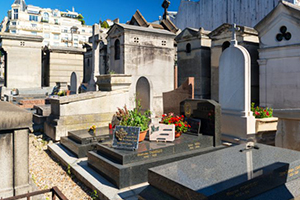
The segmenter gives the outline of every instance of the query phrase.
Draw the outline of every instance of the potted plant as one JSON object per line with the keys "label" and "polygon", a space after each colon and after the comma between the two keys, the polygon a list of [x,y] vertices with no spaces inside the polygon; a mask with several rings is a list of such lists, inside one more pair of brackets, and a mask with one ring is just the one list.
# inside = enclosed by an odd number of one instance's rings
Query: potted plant
{"label": "potted plant", "polygon": [[255,118],[256,118],[255,131],[256,133],[263,132],[276,132],[277,128],[278,118],[273,117],[273,109],[268,107],[264,108],[263,107],[255,106],[255,103],[252,103],[251,106],[251,111],[252,111]]}
{"label": "potted plant", "polygon": [[176,138],[180,137],[182,133],[187,132],[188,128],[192,127],[186,122],[184,117],[183,115],[179,116],[178,115],[174,115],[174,113],[168,113],[170,114],[166,114],[162,115],[161,123],[169,125],[174,124],[175,126],[175,138]]}
{"label": "potted plant", "polygon": [[126,126],[140,127],[140,131],[139,142],[140,142],[144,140],[147,133],[149,124],[150,122],[150,118],[151,112],[148,110],[143,113],[141,111],[141,104],[139,100],[135,102],[137,106],[132,110],[127,110],[126,104],[123,109],[118,108],[118,112],[117,110],[115,117],[119,120],[119,125]]}

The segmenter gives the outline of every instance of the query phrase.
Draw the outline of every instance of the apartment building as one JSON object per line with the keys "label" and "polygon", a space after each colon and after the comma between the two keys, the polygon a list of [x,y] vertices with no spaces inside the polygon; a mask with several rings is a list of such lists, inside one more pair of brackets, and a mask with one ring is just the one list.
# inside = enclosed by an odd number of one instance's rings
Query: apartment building
{"label": "apartment building", "polygon": [[81,16],[79,13],[75,12],[74,8],[70,11],[63,12],[57,9],[43,8],[31,5],[26,5],[25,0],[15,0],[11,7],[11,10],[8,11],[8,20],[2,22],[7,24],[2,24],[2,30],[12,33],[17,34],[21,34],[38,35],[44,38],[43,44],[46,46],[61,46],[66,47],[70,46],[77,47],[81,47],[86,42],[88,42],[88,38],[92,35],[92,26],[84,25],[80,20]]}

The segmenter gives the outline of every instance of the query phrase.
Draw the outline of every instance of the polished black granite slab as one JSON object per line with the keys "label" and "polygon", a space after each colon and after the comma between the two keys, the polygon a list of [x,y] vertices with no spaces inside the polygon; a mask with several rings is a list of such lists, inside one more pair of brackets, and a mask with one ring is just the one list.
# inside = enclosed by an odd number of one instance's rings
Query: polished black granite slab
{"label": "polished black granite slab", "polygon": [[[281,187],[285,187],[290,181],[292,186],[300,177],[300,152],[284,149],[258,144],[259,149],[254,149],[250,151],[245,151],[245,145],[241,145],[202,155],[172,163],[149,169],[148,176],[148,181],[151,186],[158,189],[162,192],[177,199],[184,199],[188,197],[190,199],[220,199],[224,200],[235,199],[249,199]],[[147,199],[147,189],[140,194],[142,199]]]}
{"label": "polished black granite slab", "polygon": [[224,148],[223,146],[213,147],[213,136],[198,136],[183,134],[181,137],[176,139],[174,143],[160,143],[145,141],[139,144],[139,148],[135,151],[130,151],[115,149],[111,147],[111,142],[107,142],[97,145],[97,152],[88,151],[88,164],[98,172],[105,177],[119,188],[123,188],[145,182],[147,182],[147,174],[149,168],[172,162],[198,155],[218,150]]}
{"label": "polished black granite slab", "polygon": [[112,148],[110,141],[103,143],[97,145],[97,153],[104,156],[108,157],[115,162],[121,164],[126,164],[141,161],[147,160],[151,158],[158,158],[173,154],[175,154],[189,151],[204,148],[213,146],[213,137],[201,135],[197,136],[193,135],[184,134],[180,137],[175,139],[174,143],[168,143],[156,142],[144,141],[139,144],[139,148],[135,151],[125,151]]}
{"label": "polished black granite slab", "polygon": [[86,157],[88,151],[96,150],[96,148],[97,144],[105,141],[111,140],[113,136],[111,135],[113,134],[112,130],[109,130],[108,127],[102,127],[96,129],[95,134],[93,134],[89,133],[87,129],[75,131],[69,131],[68,136],[66,137],[61,137],[61,144],[67,148],[72,152],[79,158]]}

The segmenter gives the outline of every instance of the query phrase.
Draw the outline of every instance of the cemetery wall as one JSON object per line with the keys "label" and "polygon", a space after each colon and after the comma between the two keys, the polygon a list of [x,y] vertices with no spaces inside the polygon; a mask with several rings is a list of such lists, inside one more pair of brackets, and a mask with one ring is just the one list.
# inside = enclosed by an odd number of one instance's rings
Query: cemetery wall
{"label": "cemetery wall", "polygon": [[[193,1],[181,0],[181,3],[179,7],[178,12],[175,19],[175,25],[182,30],[187,27],[191,27],[196,28],[202,27],[206,30],[213,30],[219,26],[224,23],[234,23],[246,26],[253,27],[268,14],[271,10],[277,6],[279,0],[238,0],[200,0],[196,2]],[[294,0],[285,0],[289,2],[294,3]]]}

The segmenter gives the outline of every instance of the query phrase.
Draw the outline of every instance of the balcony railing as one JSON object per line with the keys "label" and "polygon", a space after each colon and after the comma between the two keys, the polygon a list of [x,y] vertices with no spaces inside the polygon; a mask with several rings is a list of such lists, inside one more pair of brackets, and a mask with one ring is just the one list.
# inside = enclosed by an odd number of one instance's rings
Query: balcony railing
{"label": "balcony railing", "polygon": [[23,198],[27,198],[27,200],[30,200],[30,196],[31,197],[44,194],[46,193],[50,193],[51,191],[52,195],[52,200],[55,200],[56,198],[56,197],[61,200],[68,200],[65,196],[57,187],[53,187],[53,188],[40,191],[33,192],[25,194],[12,197],[6,198],[0,198],[0,200],[17,200]]}

